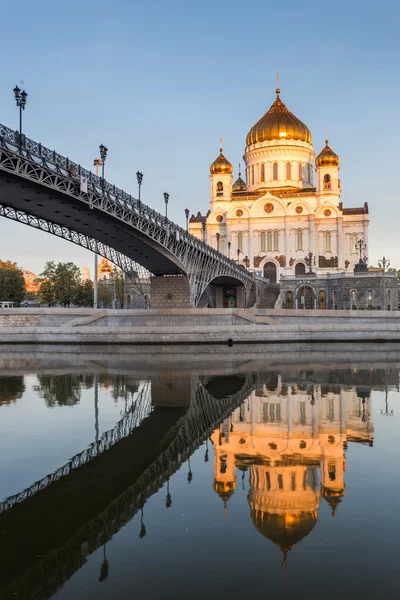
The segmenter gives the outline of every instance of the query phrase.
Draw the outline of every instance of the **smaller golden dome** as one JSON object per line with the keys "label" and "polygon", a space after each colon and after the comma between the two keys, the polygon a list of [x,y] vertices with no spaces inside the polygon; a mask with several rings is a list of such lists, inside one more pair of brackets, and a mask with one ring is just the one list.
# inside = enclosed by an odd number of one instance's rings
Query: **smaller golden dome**
{"label": "smaller golden dome", "polygon": [[239,165],[238,177],[237,179],[234,183],[232,187],[232,192],[239,192],[246,191],[246,184],[242,178],[241,179],[240,163]]}
{"label": "smaller golden dome", "polygon": [[318,156],[316,157],[315,162],[317,167],[326,166],[339,166],[340,160],[338,155],[329,147],[328,142],[328,138],[325,141],[325,146]]}
{"label": "smaller golden dome", "polygon": [[223,154],[223,149],[221,145],[220,149],[220,153],[216,160],[211,164],[210,169],[210,173],[214,175],[215,174],[232,174],[233,170],[232,164],[227,160]]}

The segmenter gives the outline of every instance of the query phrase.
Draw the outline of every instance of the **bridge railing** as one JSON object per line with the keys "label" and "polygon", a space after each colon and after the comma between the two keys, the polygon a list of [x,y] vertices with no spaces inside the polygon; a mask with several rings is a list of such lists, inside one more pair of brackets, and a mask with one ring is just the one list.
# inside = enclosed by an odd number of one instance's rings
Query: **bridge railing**
{"label": "bridge railing", "polygon": [[142,386],[131,406],[114,428],[104,432],[98,441],[93,442],[84,450],[74,456],[65,464],[52,473],[47,475],[34,483],[29,487],[16,494],[9,497],[0,502],[0,515],[14,506],[53,484],[61,478],[66,476],[106,451],[132,432],[152,410],[149,382],[145,382]]}
{"label": "bridge railing", "polygon": [[9,146],[13,146],[12,151],[21,156],[37,164],[50,169],[72,179],[80,184],[81,178],[86,178],[88,189],[97,194],[106,194],[110,199],[141,216],[146,218],[158,226],[167,230],[191,246],[223,263],[227,267],[232,270],[241,269],[241,274],[252,279],[253,273],[218,251],[203,241],[195,237],[184,229],[131,195],[76,163],[24,135],[20,136],[19,132],[11,129],[4,125],[0,124],[0,140],[1,144],[11,150]]}

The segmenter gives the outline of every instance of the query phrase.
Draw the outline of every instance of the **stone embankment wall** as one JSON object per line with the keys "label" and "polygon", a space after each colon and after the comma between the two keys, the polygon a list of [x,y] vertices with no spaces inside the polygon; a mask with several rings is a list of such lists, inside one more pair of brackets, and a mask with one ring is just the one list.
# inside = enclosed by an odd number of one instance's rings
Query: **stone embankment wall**
{"label": "stone embankment wall", "polygon": [[153,344],[166,345],[170,344],[287,343],[318,342],[352,342],[369,341],[373,342],[400,341],[400,311],[339,311],[252,309],[184,309],[117,310],[20,308],[16,309],[0,309],[0,344],[26,343],[67,344]]}

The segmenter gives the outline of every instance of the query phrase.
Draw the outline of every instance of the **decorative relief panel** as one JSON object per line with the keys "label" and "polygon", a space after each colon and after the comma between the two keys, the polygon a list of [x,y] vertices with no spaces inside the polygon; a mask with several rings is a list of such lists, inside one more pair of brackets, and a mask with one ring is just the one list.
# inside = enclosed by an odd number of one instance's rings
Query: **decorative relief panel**
{"label": "decorative relief panel", "polygon": [[217,222],[222,222],[223,218],[223,217],[222,215],[218,215],[216,218]]}
{"label": "decorative relief panel", "polygon": [[329,258],[320,255],[319,258],[319,267],[322,268],[334,268],[338,267],[338,258],[337,256]]}
{"label": "decorative relief panel", "polygon": [[278,262],[281,267],[284,268],[286,265],[286,257],[283,255],[279,255],[281,256],[275,256],[275,258]]}
{"label": "decorative relief panel", "polygon": [[266,205],[265,203],[264,209],[266,213],[272,213],[274,209],[274,205],[271,203],[267,203]]}

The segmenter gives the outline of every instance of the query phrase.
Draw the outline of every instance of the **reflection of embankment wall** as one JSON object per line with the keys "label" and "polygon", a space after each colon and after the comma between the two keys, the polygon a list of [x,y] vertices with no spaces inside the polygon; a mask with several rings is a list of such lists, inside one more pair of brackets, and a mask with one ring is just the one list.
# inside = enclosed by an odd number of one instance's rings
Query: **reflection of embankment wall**
{"label": "reflection of embankment wall", "polygon": [[400,341],[400,311],[327,311],[305,310],[226,309],[97,310],[91,309],[21,309],[0,309],[0,343],[105,344],[165,345],[180,344],[227,344],[230,339],[234,343],[282,343],[311,342]]}

